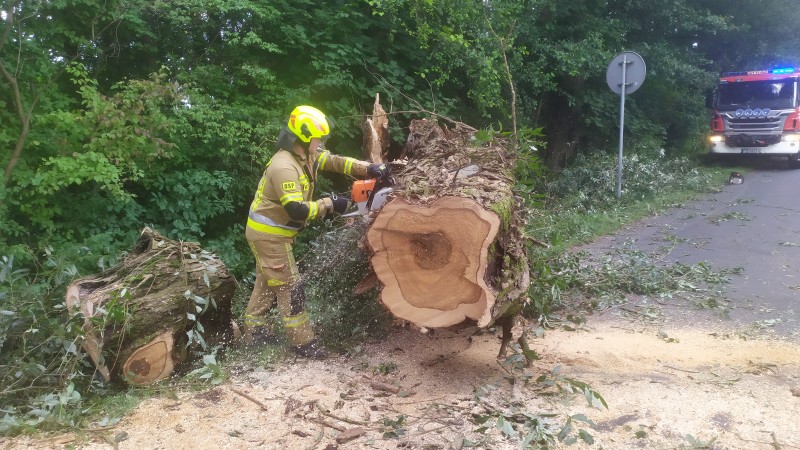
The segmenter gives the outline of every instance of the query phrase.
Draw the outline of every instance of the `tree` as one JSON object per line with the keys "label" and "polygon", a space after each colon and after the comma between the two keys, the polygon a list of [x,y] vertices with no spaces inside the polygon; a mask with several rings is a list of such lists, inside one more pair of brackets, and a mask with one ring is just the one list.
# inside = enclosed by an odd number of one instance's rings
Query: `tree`
{"label": "tree", "polygon": [[[15,234],[16,242],[71,241],[105,233],[112,242],[127,239],[146,222],[173,238],[216,240],[233,250],[254,184],[274,150],[273,141],[292,105],[311,102],[336,119],[336,132],[327,145],[337,153],[357,154],[361,118],[378,92],[398,127],[393,130],[396,148],[404,127],[423,110],[455,118],[478,128],[490,127],[513,131],[543,128],[548,145],[537,152],[553,170],[565,166],[576,153],[613,150],[618,132],[618,98],[604,85],[606,63],[622,49],[641,52],[648,64],[648,81],[628,102],[627,145],[631,151],[693,151],[707,119],[702,100],[721,66],[792,62],[797,48],[789,23],[794,11],[786,0],[761,8],[745,1],[669,0],[656,7],[641,0],[518,1],[370,0],[311,1],[199,0],[156,1],[120,0],[98,4],[75,1],[5,0],[0,28],[0,89],[0,141],[4,179],[0,200],[0,223]],[[60,199],[79,205],[80,211],[65,215]],[[743,29],[757,38],[742,38]]]}
{"label": "tree", "polygon": [[736,0],[723,3],[704,0],[698,0],[697,3],[725,19],[727,26],[719,30],[698,30],[696,38],[697,47],[713,62],[713,70],[718,73],[724,71],[756,70],[780,67],[792,67],[800,65],[800,55],[797,51],[800,39],[795,31],[800,15],[795,3],[787,0],[780,0],[764,3]]}
{"label": "tree", "polygon": [[5,85],[9,88],[4,100],[12,105],[13,117],[5,116],[5,125],[18,130],[15,136],[7,134],[0,136],[0,145],[8,145],[13,141],[12,150],[2,160],[4,164],[4,185],[8,184],[26,146],[37,106],[44,102],[50,108],[68,100],[58,88],[57,83],[63,81],[62,76],[68,63],[81,57],[91,47],[98,36],[106,32],[110,26],[120,20],[122,6],[116,2],[109,2],[102,5],[79,2],[52,3],[29,0],[8,0],[3,10],[4,22],[0,35],[0,74]]}
{"label": "tree", "polygon": [[[633,0],[614,1],[588,0],[569,3],[540,0],[531,3],[531,14],[526,15],[518,45],[526,45],[530,50],[521,67],[524,77],[519,85],[521,96],[529,102],[534,126],[543,126],[548,140],[544,158],[551,169],[562,167],[578,152],[610,148],[618,129],[618,97],[608,91],[605,81],[605,71],[608,63],[615,54],[623,50],[634,50],[642,54],[648,65],[648,79],[640,92],[629,100],[630,119],[640,122],[633,127],[650,147],[659,147],[674,140],[671,134],[687,132],[675,130],[675,124],[692,123],[685,115],[663,114],[658,105],[674,103],[683,97],[698,103],[709,84],[708,63],[693,48],[694,36],[700,30],[710,33],[725,26],[725,21],[702,7],[683,0],[671,0],[653,8],[652,3]],[[702,114],[701,107],[693,107],[695,114]]]}

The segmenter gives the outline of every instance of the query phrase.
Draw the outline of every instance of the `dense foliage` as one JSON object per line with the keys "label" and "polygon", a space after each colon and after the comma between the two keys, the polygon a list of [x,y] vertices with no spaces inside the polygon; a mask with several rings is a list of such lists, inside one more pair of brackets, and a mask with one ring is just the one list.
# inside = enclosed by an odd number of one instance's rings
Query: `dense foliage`
{"label": "dense foliage", "polygon": [[250,0],[170,1],[113,0],[108,2],[10,0],[0,7],[0,100],[0,161],[5,171],[0,193],[1,253],[15,256],[24,265],[40,258],[44,247],[86,246],[95,258],[112,258],[147,223],[174,237],[200,240],[222,254],[240,276],[248,267],[247,258],[240,257],[241,216],[286,112],[297,103],[312,103],[339,120],[330,147],[340,153],[357,154],[360,119],[377,92],[391,111],[413,111],[394,115],[396,144],[402,144],[402,125],[427,110],[481,126],[543,130],[546,144],[537,155],[552,169],[564,167],[578,155],[604,152],[613,147],[617,132],[618,98],[604,85],[605,66],[614,54],[626,48],[640,52],[648,63],[649,73],[644,87],[629,99],[628,149],[639,154],[664,150],[669,155],[697,150],[707,120],[703,97],[719,71],[798,63],[796,37],[790,26],[798,10],[786,0],[771,3],[768,9],[747,1],[670,0],[656,7],[641,0],[584,0],[569,2],[542,0],[480,2],[424,0],[254,1]]}
{"label": "dense foliage", "polygon": [[[718,72],[800,64],[800,36],[792,29],[800,11],[791,0],[756,1],[664,0],[657,5],[641,0],[496,0],[479,2],[459,0],[269,0],[139,0],[77,1],[5,0],[0,5],[0,233],[0,380],[6,394],[25,391],[37,407],[25,409],[30,424],[59,419],[59,410],[82,401],[76,388],[92,384],[80,371],[79,330],[62,310],[63,289],[70,279],[109,267],[146,224],[173,238],[196,240],[222,257],[238,278],[245,278],[253,265],[243,237],[243,216],[282,122],[295,104],[313,104],[336,119],[336,131],[327,146],[337,153],[359,155],[361,117],[370,110],[376,92],[392,115],[394,145],[403,144],[403,128],[409,120],[435,113],[485,129],[517,130],[522,135],[541,129],[536,145],[521,145],[521,185],[535,207],[543,195],[558,197],[574,211],[594,213],[611,197],[591,197],[609,186],[614,173],[607,155],[617,147],[618,99],[605,85],[605,66],[620,50],[637,50],[649,64],[646,84],[627,100],[626,151],[631,157],[631,200],[648,200],[658,177],[686,175],[687,158],[700,152],[708,117],[703,101]],[[359,306],[340,300],[316,312],[333,320]],[[549,184],[541,183],[543,173],[566,168],[566,176]],[[342,340],[374,331],[365,327],[345,336],[328,329],[331,338]],[[539,220],[543,238],[558,240],[559,236]],[[14,403],[0,398],[0,408]],[[345,190],[334,183],[325,188]]]}

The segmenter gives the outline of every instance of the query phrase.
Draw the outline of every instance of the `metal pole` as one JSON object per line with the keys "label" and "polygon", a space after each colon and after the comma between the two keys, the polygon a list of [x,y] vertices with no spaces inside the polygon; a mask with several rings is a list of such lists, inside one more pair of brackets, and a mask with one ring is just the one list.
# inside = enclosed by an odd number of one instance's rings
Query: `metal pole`
{"label": "metal pole", "polygon": [[627,66],[629,62],[627,59],[627,55],[623,55],[622,68],[622,73],[620,117],[619,145],[618,160],[617,183],[616,197],[620,200],[621,196],[622,177],[623,169],[623,138],[625,109],[625,97],[627,81],[626,80],[626,76]]}

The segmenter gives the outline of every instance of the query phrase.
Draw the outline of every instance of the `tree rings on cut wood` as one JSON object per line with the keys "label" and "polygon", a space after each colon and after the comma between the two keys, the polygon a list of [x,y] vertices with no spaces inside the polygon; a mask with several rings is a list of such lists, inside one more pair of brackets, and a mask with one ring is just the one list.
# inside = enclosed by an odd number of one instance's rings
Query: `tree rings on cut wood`
{"label": "tree rings on cut wood", "polygon": [[487,264],[488,247],[496,236],[500,223],[498,217],[471,200],[457,197],[444,197],[429,206],[409,204],[399,199],[386,206],[377,217],[368,234],[369,243],[375,253],[372,259],[373,268],[380,278],[382,274],[392,274],[381,279],[385,286],[382,295],[383,301],[393,314],[419,325],[429,327],[444,327],[456,324],[470,318],[486,325],[491,318],[487,312],[494,303],[495,295],[484,280]]}
{"label": "tree rings on cut wood", "polygon": [[160,335],[150,342],[135,350],[124,363],[122,371],[123,375],[127,382],[134,384],[147,384],[164,378],[170,375],[174,369],[174,363],[172,355],[172,350],[174,345],[172,332],[165,332]]}

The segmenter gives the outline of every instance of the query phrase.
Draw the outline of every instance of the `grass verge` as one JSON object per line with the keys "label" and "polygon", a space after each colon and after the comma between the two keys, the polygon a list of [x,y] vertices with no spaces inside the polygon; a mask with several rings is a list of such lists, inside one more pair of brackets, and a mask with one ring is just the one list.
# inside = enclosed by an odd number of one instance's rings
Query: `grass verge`
{"label": "grass verge", "polygon": [[625,170],[622,195],[618,200],[615,194],[615,158],[609,154],[582,159],[555,179],[543,183],[543,193],[529,219],[528,234],[549,244],[547,248],[537,247],[530,250],[534,283],[530,291],[531,304],[526,309],[526,314],[544,321],[568,318],[576,321],[574,311],[564,310],[568,300],[583,299],[583,304],[596,309],[622,305],[633,295],[658,299],[678,297],[700,308],[718,309],[724,314],[726,302],[721,288],[727,281],[727,276],[738,269],[715,268],[705,263],[687,265],[678,263],[666,264],[658,255],[645,253],[632,247],[620,248],[596,258],[571,250],[648,217],[704,195],[719,192],[729,178],[730,168],[705,165],[696,159],[682,158],[675,159],[631,157],[624,164]]}

